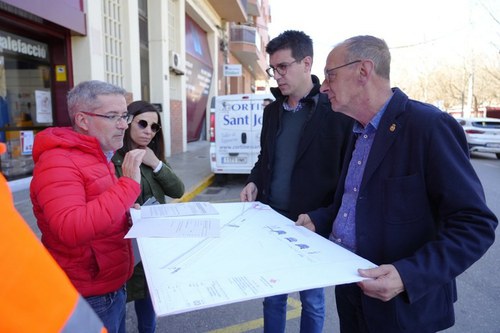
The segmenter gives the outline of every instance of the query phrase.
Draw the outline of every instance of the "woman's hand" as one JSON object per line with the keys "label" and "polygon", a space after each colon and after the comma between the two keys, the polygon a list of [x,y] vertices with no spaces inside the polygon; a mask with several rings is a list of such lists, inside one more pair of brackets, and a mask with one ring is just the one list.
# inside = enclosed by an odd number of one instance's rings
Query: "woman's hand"
{"label": "woman's hand", "polygon": [[158,165],[160,162],[160,161],[156,156],[152,150],[152,149],[148,147],[141,148],[146,151],[146,152],[143,158],[142,163],[148,166],[153,169],[155,169]]}

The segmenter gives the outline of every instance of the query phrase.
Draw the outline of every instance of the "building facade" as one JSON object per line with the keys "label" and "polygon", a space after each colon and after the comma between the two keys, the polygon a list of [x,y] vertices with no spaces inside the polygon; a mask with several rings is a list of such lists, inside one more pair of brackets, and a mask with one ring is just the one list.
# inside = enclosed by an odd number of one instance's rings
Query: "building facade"
{"label": "building facade", "polygon": [[129,92],[129,101],[141,99],[149,101],[160,109],[164,129],[167,156],[187,150],[187,142],[206,139],[210,101],[213,96],[237,93],[255,93],[268,91],[265,46],[269,40],[267,26],[271,19],[269,0],[46,0],[42,1],[22,0],[0,0],[0,142],[7,142],[8,152],[1,157],[0,169],[14,190],[29,183],[33,167],[31,148],[37,132],[51,126],[70,126],[65,95],[75,85],[84,80],[101,80],[121,86]]}

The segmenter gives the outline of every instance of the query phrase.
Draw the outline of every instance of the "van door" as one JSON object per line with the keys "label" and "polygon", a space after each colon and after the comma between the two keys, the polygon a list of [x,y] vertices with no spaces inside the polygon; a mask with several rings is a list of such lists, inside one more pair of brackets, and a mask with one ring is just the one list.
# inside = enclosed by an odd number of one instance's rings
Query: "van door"
{"label": "van door", "polygon": [[264,99],[270,97],[267,95],[249,95],[239,94],[237,95],[228,95],[216,97],[214,112],[215,125],[214,126],[215,136],[214,149],[211,157],[212,163],[212,170],[214,173],[239,174],[248,174],[254,166],[260,151],[260,135],[262,124],[263,107]]}

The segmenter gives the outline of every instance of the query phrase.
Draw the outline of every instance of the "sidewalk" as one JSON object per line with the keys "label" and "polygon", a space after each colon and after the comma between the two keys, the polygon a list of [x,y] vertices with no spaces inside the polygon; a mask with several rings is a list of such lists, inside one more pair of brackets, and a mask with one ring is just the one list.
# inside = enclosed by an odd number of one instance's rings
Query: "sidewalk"
{"label": "sidewalk", "polygon": [[[213,182],[214,176],[210,169],[209,150],[210,145],[208,141],[195,141],[197,142],[188,143],[186,152],[175,154],[167,158],[167,161],[171,166],[176,174],[183,180],[185,187],[185,193],[183,197],[175,200],[171,200],[171,202],[184,202],[189,201],[211,184]],[[29,188],[24,188],[14,192],[13,193],[14,200],[16,208],[39,238],[40,232],[37,227],[35,218],[32,211],[32,207],[29,192]]]}
{"label": "sidewalk", "polygon": [[214,179],[214,175],[211,171],[210,166],[210,160],[209,149],[210,145],[209,141],[196,141],[194,142],[188,143],[186,152],[175,154],[168,158],[167,161],[171,166],[176,174],[181,178],[185,186],[185,193],[183,197],[172,201],[175,202],[186,202],[192,199],[212,183]]}

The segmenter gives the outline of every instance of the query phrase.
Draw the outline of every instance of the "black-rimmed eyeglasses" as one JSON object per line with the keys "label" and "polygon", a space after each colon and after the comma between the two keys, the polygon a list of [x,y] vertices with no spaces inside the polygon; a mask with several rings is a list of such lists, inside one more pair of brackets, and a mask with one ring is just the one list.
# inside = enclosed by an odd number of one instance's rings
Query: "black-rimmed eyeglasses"
{"label": "black-rimmed eyeglasses", "polygon": [[[140,129],[144,129],[148,127],[149,123],[145,120],[139,120],[136,122]],[[157,133],[161,128],[161,127],[158,123],[154,123],[154,122],[150,124],[151,131],[155,133]]]}
{"label": "black-rimmed eyeglasses", "polygon": [[108,119],[110,121],[118,123],[119,120],[123,120],[124,121],[129,125],[132,119],[132,116],[128,114],[124,115],[112,114],[114,115],[106,115],[89,112],[81,111],[81,113],[94,117],[99,117]]}
{"label": "black-rimmed eyeglasses", "polygon": [[277,73],[281,76],[287,75],[286,74],[289,66],[290,66],[295,63],[297,63],[301,61],[302,60],[296,60],[289,63],[281,63],[276,66],[277,67],[271,66],[266,69],[266,74],[267,72],[268,76],[274,78],[276,73]]}
{"label": "black-rimmed eyeglasses", "polygon": [[328,69],[325,69],[324,73],[325,75],[325,80],[329,82],[331,80],[331,76],[335,74],[335,73],[332,72],[334,71],[344,67],[357,63],[362,62],[362,60],[356,60],[339,66]]}

